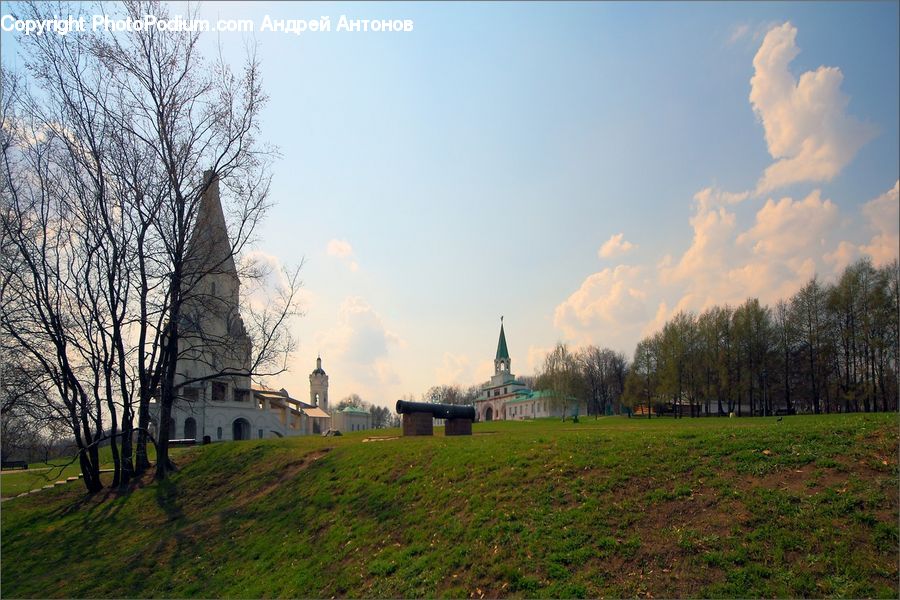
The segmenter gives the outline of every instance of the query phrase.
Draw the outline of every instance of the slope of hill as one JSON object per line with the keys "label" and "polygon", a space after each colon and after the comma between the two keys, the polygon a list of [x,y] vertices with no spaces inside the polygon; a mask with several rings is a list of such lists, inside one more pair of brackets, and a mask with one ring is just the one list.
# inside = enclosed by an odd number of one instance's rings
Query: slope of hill
{"label": "slope of hill", "polygon": [[2,503],[2,597],[263,597],[404,597],[795,596],[898,597],[898,424],[896,414],[784,418],[644,420],[618,418],[477,424],[473,437],[366,439],[397,436],[397,431],[364,432],[339,438],[302,438],[217,444],[190,450],[180,457],[181,471],[160,486],[152,481],[126,495],[84,499],[83,488],[68,486]]}

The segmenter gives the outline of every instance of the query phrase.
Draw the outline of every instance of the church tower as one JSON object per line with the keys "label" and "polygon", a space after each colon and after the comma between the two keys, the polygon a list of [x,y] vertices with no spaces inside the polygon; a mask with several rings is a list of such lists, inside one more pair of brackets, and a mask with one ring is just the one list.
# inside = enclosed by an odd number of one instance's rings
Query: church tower
{"label": "church tower", "polygon": [[216,401],[249,401],[251,384],[249,374],[252,349],[252,343],[239,312],[240,282],[222,208],[218,178],[210,170],[203,174],[205,188],[196,210],[196,222],[186,250],[184,265],[182,320],[178,368],[179,377],[183,380],[209,378],[190,386],[183,395],[189,399],[205,398]]}
{"label": "church tower", "polygon": [[503,373],[507,374],[511,372],[511,361],[507,346],[503,324],[503,317],[501,317],[501,327],[497,350],[494,362],[495,368],[495,376]]}
{"label": "church tower", "polygon": [[309,375],[310,387],[310,404],[314,405],[327,412],[328,410],[328,376],[322,368],[322,362],[321,357],[317,357],[316,369]]}

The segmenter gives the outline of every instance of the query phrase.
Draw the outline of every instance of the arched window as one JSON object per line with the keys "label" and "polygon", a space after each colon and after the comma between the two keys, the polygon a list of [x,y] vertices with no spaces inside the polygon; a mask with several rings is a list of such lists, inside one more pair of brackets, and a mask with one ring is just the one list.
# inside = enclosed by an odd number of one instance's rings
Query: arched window
{"label": "arched window", "polygon": [[217,439],[222,441],[223,431],[222,427],[218,427],[217,430]]}
{"label": "arched window", "polygon": [[196,422],[194,418],[190,417],[185,420],[184,429],[184,438],[189,439],[196,439]]}
{"label": "arched window", "polygon": [[214,280],[213,282],[211,282],[210,290],[211,296],[215,297],[216,293],[216,284]]}

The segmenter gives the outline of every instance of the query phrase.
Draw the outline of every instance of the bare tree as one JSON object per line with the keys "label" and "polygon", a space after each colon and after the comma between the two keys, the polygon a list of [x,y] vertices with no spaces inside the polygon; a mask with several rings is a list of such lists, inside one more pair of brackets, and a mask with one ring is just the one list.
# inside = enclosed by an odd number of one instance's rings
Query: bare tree
{"label": "bare tree", "polygon": [[[207,64],[196,50],[199,34],[148,29],[124,35],[101,32],[76,36],[34,36],[28,47],[27,73],[41,90],[38,101],[20,89],[15,78],[4,76],[3,153],[3,330],[36,359],[55,386],[92,473],[99,473],[95,450],[100,439],[112,438],[117,482],[126,483],[133,467],[138,473],[148,467],[147,450],[151,400],[158,399],[160,408],[157,477],[164,478],[169,468],[167,430],[173,404],[184,387],[220,376],[272,375],[282,371],[294,343],[284,324],[297,312],[298,269],[285,273],[275,297],[256,305],[240,290],[239,279],[266,279],[259,265],[240,259],[268,205],[269,178],[267,166],[275,152],[257,140],[260,111],[266,100],[259,79],[259,66],[251,52],[239,77],[220,59]],[[233,293],[241,298],[244,320],[220,332],[191,316],[222,308],[210,281],[220,274],[234,274]],[[204,201],[217,194],[222,183],[225,209],[215,242],[204,243],[211,224],[202,220]],[[157,2],[128,2],[121,9],[131,18],[166,14]],[[244,341],[249,359],[221,367],[219,357],[234,350],[235,334]],[[187,357],[208,364],[200,374],[178,373],[179,362]],[[60,11],[59,7],[27,4],[28,17],[41,19]],[[85,478],[90,491],[98,489],[99,479]],[[138,431],[136,454],[131,450],[132,431]]]}
{"label": "bare tree", "polygon": [[576,357],[564,343],[557,343],[554,349],[547,354],[542,372],[538,377],[536,385],[540,389],[549,391],[551,395],[551,403],[556,407],[561,409],[564,421],[567,414],[570,403],[575,402],[585,394],[585,382]]}
{"label": "bare tree", "polygon": [[618,414],[621,408],[621,397],[624,392],[627,367],[627,362],[624,355],[607,348],[600,348],[591,345],[580,350],[576,355],[582,371],[588,392],[589,402],[588,409],[596,415],[605,414],[608,409]]}
{"label": "bare tree", "polygon": [[339,401],[335,410],[339,411],[348,407],[353,407],[368,410],[371,405],[365,401],[356,393],[352,393]]}

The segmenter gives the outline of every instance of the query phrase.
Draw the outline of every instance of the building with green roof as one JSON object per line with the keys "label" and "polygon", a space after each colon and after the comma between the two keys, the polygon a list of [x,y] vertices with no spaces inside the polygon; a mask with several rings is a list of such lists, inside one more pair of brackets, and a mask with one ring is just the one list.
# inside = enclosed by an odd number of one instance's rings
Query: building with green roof
{"label": "building with green roof", "polygon": [[475,401],[476,415],[479,421],[508,420],[519,420],[544,417],[559,417],[577,414],[586,414],[586,403],[573,398],[558,398],[548,391],[534,391],[517,379],[511,371],[511,363],[502,316],[501,327],[494,361],[495,373],[482,387],[481,393]]}
{"label": "building with green roof", "polygon": [[340,410],[332,412],[332,428],[342,432],[342,433],[372,429],[372,416],[370,412],[359,407],[353,406],[347,406]]}

